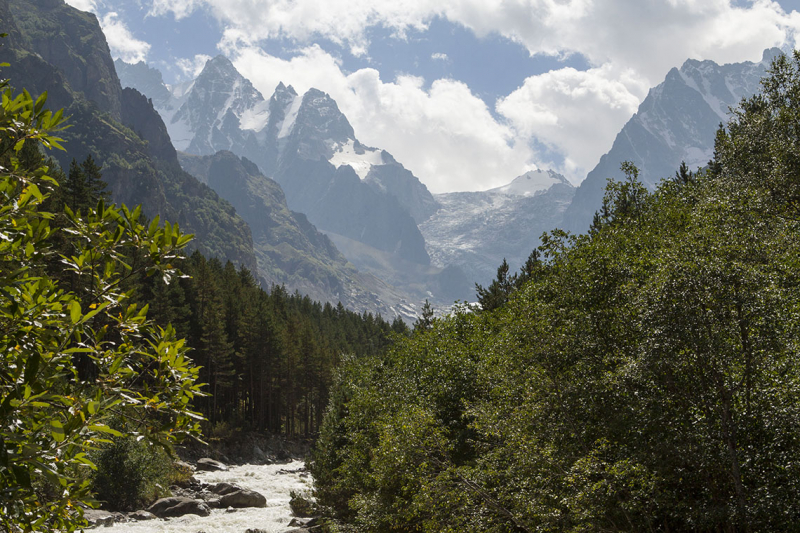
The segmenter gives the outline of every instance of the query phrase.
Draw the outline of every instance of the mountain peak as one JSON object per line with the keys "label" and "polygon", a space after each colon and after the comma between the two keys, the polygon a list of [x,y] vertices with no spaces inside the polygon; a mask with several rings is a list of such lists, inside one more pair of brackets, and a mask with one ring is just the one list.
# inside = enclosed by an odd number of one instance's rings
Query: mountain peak
{"label": "mountain peak", "polygon": [[771,63],[775,59],[785,53],[781,49],[776,47],[765,49],[762,55],[761,63]]}
{"label": "mountain peak", "polygon": [[236,79],[243,78],[230,60],[225,56],[220,54],[207,61],[203,69],[197,79],[199,79],[210,76],[219,77],[232,77]]}
{"label": "mountain peak", "polygon": [[281,99],[285,95],[293,97],[297,97],[297,93],[291,84],[287,86],[281,81],[275,89],[273,98]]}
{"label": "mountain peak", "polygon": [[339,144],[355,140],[354,130],[347,119],[338,107],[337,103],[326,93],[318,89],[311,88],[302,97],[294,99],[292,127],[296,119],[307,135],[327,143]]}
{"label": "mountain peak", "polygon": [[572,186],[568,180],[562,175],[550,170],[537,169],[528,172],[516,178],[508,184],[488,191],[502,194],[520,196],[532,196],[536,194],[547,190],[554,185],[559,184]]}

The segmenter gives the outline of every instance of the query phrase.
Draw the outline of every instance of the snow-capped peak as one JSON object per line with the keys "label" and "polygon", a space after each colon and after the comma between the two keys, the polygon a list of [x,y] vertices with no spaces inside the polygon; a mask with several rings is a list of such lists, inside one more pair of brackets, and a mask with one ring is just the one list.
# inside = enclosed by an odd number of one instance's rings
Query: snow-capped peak
{"label": "snow-capped peak", "polygon": [[259,132],[265,128],[269,121],[270,113],[269,102],[265,100],[259,102],[253,107],[245,109],[240,118],[240,126],[242,130],[251,130]]}
{"label": "snow-capped peak", "polygon": [[350,138],[347,142],[334,147],[334,153],[329,162],[338,168],[344,165],[349,165],[363,181],[373,166],[380,165],[384,163],[382,155],[382,150],[365,147]]}
{"label": "snow-capped peak", "polygon": [[295,93],[285,104],[284,111],[284,119],[281,124],[279,129],[278,136],[279,139],[284,138],[290,135],[303,101],[303,98],[299,96]]}
{"label": "snow-capped peak", "polygon": [[514,179],[513,181],[506,185],[489,190],[489,192],[520,196],[531,196],[539,192],[545,191],[556,184],[569,184],[565,177],[551,170],[546,170],[538,169],[526,173]]}

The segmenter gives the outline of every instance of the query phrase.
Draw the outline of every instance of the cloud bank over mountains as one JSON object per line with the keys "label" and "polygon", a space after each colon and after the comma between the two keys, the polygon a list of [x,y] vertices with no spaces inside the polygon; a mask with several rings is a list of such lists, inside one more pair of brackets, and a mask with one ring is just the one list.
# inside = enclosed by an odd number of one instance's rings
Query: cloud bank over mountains
{"label": "cloud bank over mountains", "polygon": [[[222,26],[218,47],[261,92],[270,95],[279,81],[292,84],[301,92],[313,86],[330,93],[353,124],[363,142],[384,147],[400,159],[434,192],[493,188],[534,167],[554,168],[577,184],[609,148],[614,137],[647,94],[648,89],[662,81],[668,70],[689,58],[710,59],[720,63],[759,60],[765,47],[794,47],[800,14],[770,0],[741,1],[721,0],[600,1],[585,0],[139,0],[143,16],[182,19],[202,10]],[[532,55],[542,54],[557,57],[582,56],[590,67],[584,70],[566,67],[530,74],[515,91],[488,102],[462,81],[451,79],[424,79],[407,73],[384,80],[376,67],[347,71],[337,51],[325,46],[326,42],[344,46],[352,55],[369,59],[372,28],[388,29],[396,39],[406,39],[410,32],[425,32],[436,18],[470,29],[479,39],[499,35],[522,46]],[[114,12],[116,0],[67,0],[78,8],[94,10],[100,17],[114,54],[127,61],[148,56],[148,44],[137,39]],[[275,40],[293,43],[290,53],[279,57],[265,51],[265,44]],[[186,73],[195,72],[203,57],[179,58]]]}

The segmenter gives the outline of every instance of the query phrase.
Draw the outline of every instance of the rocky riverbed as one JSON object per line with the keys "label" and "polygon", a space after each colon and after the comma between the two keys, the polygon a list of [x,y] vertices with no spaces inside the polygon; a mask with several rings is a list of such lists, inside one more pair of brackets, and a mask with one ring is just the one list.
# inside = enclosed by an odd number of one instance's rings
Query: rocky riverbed
{"label": "rocky riverbed", "polygon": [[230,507],[210,508],[208,517],[189,514],[174,518],[119,523],[106,527],[101,527],[99,531],[114,533],[243,533],[249,530],[267,533],[290,531],[308,531],[303,529],[297,529],[297,525],[302,525],[302,521],[298,523],[289,505],[291,492],[308,494],[311,489],[311,476],[306,472],[303,461],[296,460],[282,464],[230,466],[226,471],[197,471],[194,476],[206,490],[220,483],[227,483],[263,495],[266,500],[265,507]]}

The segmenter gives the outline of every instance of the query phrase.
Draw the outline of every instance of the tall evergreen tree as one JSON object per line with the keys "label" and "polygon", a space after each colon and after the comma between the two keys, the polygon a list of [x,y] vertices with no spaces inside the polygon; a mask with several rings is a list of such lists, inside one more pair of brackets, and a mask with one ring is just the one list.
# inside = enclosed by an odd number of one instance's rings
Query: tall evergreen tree
{"label": "tall evergreen tree", "polygon": [[509,266],[505,258],[497,271],[497,276],[487,288],[475,283],[477,298],[482,310],[489,311],[496,309],[504,305],[507,301],[515,285],[515,275],[509,275]]}

